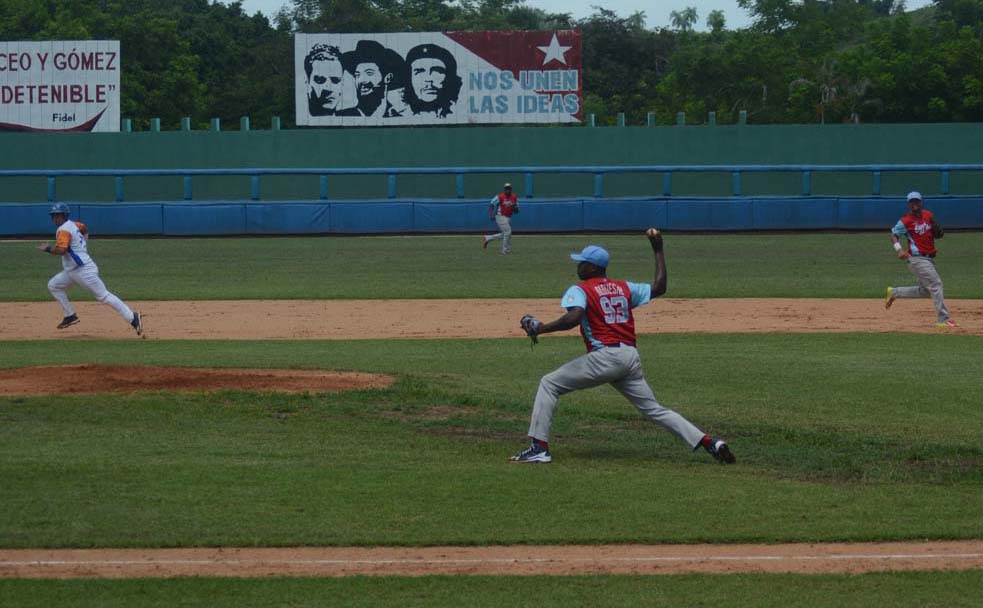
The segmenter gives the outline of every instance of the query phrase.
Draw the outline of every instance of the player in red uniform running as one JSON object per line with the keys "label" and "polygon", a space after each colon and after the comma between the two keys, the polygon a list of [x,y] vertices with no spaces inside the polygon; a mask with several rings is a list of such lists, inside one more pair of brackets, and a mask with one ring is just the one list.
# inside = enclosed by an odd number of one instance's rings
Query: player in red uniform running
{"label": "player in red uniform running", "polygon": [[571,254],[571,258],[578,262],[577,273],[581,281],[569,288],[563,296],[561,304],[568,312],[552,322],[543,323],[529,316],[522,324],[530,336],[566,330],[579,326],[588,352],[541,378],[535,401],[528,433],[532,441],[531,446],[512,457],[511,461],[519,463],[549,463],[552,459],[548,442],[552,420],[557,407],[559,396],[574,391],[609,383],[620,392],[641,412],[654,422],[678,436],[693,449],[703,447],[717,460],[729,464],[735,462],[735,458],[725,441],[706,434],[676,412],[661,405],[644,377],[636,345],[636,336],[632,309],[666,293],[667,278],[662,237],[658,230],[650,229],[647,233],[655,258],[655,277],[651,284],[635,283],[611,279],[605,276],[610,254],[599,246],[588,246],[580,254]]}
{"label": "player in red uniform running", "polygon": [[514,194],[510,183],[505,183],[502,191],[489,201],[489,211],[490,219],[496,222],[501,232],[491,235],[483,236],[483,248],[486,248],[489,242],[499,239],[503,239],[502,255],[511,253],[511,239],[512,231],[510,221],[512,216],[519,213],[519,207],[516,195]]}
{"label": "player in red uniform running", "polygon": [[[936,238],[942,238],[944,232],[931,211],[924,209],[922,195],[916,190],[907,195],[909,212],[900,219],[892,229],[891,238],[899,259],[907,262],[909,269],[918,281],[918,286],[888,287],[885,305],[889,309],[897,298],[922,298],[931,297],[937,314],[936,326],[943,329],[957,326],[950,316],[943,294],[943,284],[935,265],[936,250],[935,245]],[[907,239],[907,248],[903,247],[899,239],[903,236]]]}

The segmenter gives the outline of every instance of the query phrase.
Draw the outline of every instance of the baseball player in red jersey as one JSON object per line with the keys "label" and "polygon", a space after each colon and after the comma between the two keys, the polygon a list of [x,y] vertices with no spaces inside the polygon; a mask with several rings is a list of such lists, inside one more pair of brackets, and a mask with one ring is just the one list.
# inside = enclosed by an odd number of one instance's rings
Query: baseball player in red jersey
{"label": "baseball player in red jersey", "polygon": [[703,447],[717,460],[730,464],[736,460],[728,445],[721,439],[706,434],[676,412],[661,405],[644,377],[636,345],[636,335],[632,309],[666,293],[667,278],[662,237],[658,230],[650,229],[647,233],[655,258],[655,277],[651,284],[635,283],[611,279],[605,276],[610,254],[599,246],[588,246],[581,253],[571,254],[571,258],[578,262],[577,273],[581,281],[568,289],[561,300],[566,313],[552,322],[543,323],[530,316],[523,317],[522,328],[533,338],[541,334],[567,330],[579,326],[588,353],[563,365],[541,379],[535,400],[528,434],[532,441],[531,446],[509,459],[517,463],[547,463],[552,461],[548,440],[552,421],[560,396],[573,391],[609,383],[620,392],[641,412],[654,422],[674,433],[693,449]]}
{"label": "baseball player in red jersey", "polygon": [[37,247],[40,251],[62,257],[63,271],[52,277],[48,284],[49,291],[62,307],[65,316],[57,328],[61,330],[80,322],[67,294],[67,290],[73,283],[85,287],[100,301],[109,305],[141,335],[143,328],[140,314],[131,310],[120,298],[108,291],[99,275],[98,267],[87,252],[88,229],[83,222],[69,220],[70,208],[65,203],[55,203],[49,213],[53,222],[57,227],[55,244],[39,243]]}
{"label": "baseball player in red jersey", "polygon": [[[920,298],[931,297],[937,314],[936,326],[941,328],[956,327],[956,323],[952,320],[943,296],[943,283],[936,269],[935,260],[936,255],[935,240],[943,237],[944,231],[930,210],[924,209],[922,195],[914,190],[907,195],[909,212],[901,218],[892,229],[891,238],[899,259],[907,261],[909,269],[918,281],[918,286],[888,287],[885,305],[889,309],[897,298]],[[906,237],[907,247],[903,247],[900,241],[901,236]]]}
{"label": "baseball player in red jersey", "polygon": [[516,195],[512,191],[511,183],[505,183],[503,191],[491,199],[489,203],[489,211],[490,219],[496,222],[501,232],[491,235],[483,236],[483,248],[487,247],[489,242],[499,239],[503,240],[502,254],[509,254],[511,250],[511,239],[512,231],[510,221],[512,216],[519,213],[519,207]]}

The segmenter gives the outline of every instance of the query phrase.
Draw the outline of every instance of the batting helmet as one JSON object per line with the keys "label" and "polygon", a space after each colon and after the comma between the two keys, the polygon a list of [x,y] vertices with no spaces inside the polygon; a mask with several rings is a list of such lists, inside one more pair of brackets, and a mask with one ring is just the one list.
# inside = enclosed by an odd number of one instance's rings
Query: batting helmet
{"label": "batting helmet", "polygon": [[62,214],[66,216],[66,217],[70,215],[70,208],[67,204],[63,203],[56,203],[52,205],[48,215]]}

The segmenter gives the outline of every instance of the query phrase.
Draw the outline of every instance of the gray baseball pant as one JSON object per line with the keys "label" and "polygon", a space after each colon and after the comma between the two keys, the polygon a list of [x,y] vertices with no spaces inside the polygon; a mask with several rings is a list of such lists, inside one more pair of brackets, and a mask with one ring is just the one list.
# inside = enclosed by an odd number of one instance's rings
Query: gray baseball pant
{"label": "gray baseball pant", "polygon": [[512,231],[509,217],[497,213],[495,220],[499,228],[500,232],[496,234],[486,237],[488,242],[502,238],[503,241],[502,253],[509,253],[511,250],[511,245],[510,247]]}
{"label": "gray baseball pant", "polygon": [[922,298],[931,297],[937,313],[937,322],[942,323],[950,318],[950,314],[945,302],[943,292],[943,283],[937,271],[934,259],[926,256],[911,256],[908,260],[909,271],[918,279],[918,286],[893,287],[893,291],[895,298]]}
{"label": "gray baseball pant", "polygon": [[619,347],[608,347],[588,353],[565,364],[542,378],[536,396],[528,435],[533,438],[548,442],[552,420],[557,408],[559,396],[574,391],[609,383],[620,392],[644,415],[667,430],[673,432],[691,447],[697,447],[704,436],[703,432],[675,411],[664,407],[657,401],[651,388],[644,378],[637,348],[623,345]]}

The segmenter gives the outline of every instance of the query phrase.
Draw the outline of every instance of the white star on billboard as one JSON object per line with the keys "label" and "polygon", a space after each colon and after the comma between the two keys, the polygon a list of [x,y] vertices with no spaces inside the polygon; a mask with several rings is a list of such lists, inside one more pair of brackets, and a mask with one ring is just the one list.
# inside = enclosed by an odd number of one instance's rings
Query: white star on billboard
{"label": "white star on billboard", "polygon": [[538,49],[545,53],[543,65],[545,65],[554,59],[566,65],[567,63],[563,54],[573,47],[560,45],[556,34],[554,32],[551,42],[549,46],[539,46]]}

